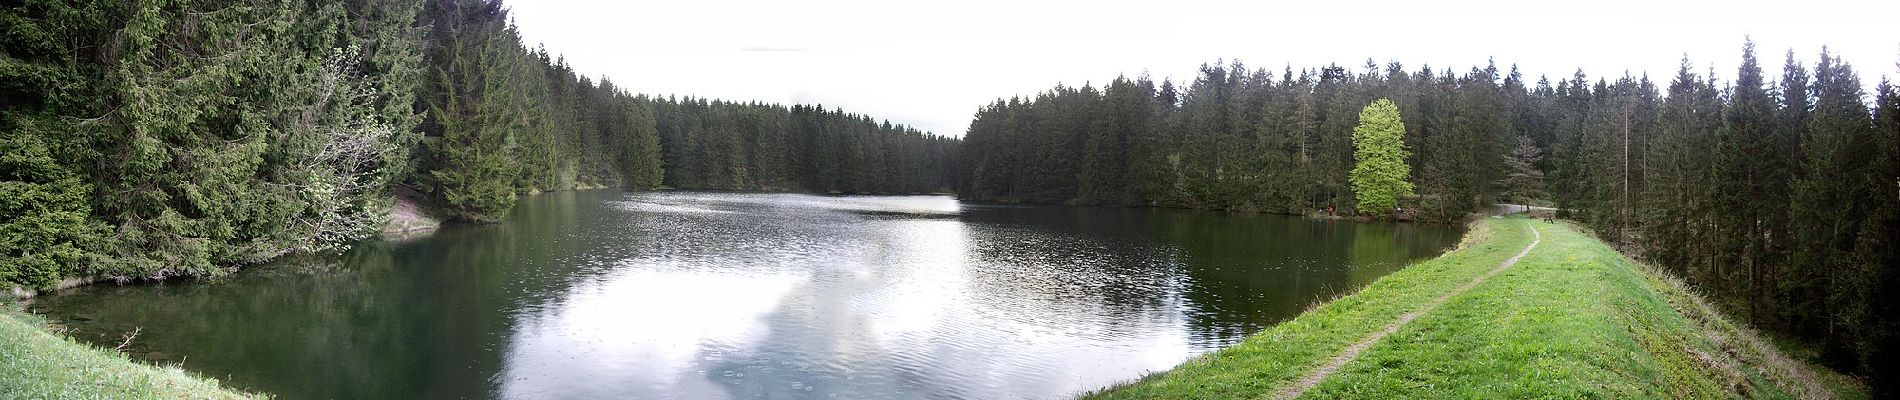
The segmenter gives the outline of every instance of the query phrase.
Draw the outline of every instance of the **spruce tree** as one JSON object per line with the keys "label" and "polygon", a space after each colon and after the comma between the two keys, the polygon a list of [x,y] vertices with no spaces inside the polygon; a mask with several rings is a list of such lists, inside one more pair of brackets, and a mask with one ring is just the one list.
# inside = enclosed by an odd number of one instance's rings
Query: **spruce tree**
{"label": "spruce tree", "polygon": [[1518,204],[1529,205],[1545,197],[1544,186],[1544,174],[1536,165],[1542,158],[1542,152],[1529,137],[1520,136],[1515,147],[1505,161],[1505,176],[1496,184],[1502,188],[1502,199]]}
{"label": "spruce tree", "polygon": [[0,58],[0,133],[0,249],[0,287],[21,286],[34,289],[50,287],[64,277],[96,274],[95,257],[108,243],[104,224],[92,215],[94,198],[86,164],[98,156],[92,152],[82,131],[64,116],[94,114],[98,103],[88,71],[97,67],[77,63],[67,55],[77,51],[71,45],[103,29],[95,24],[102,10],[58,2],[32,2],[0,9],[0,28],[6,32],[0,39],[5,56]]}
{"label": "spruce tree", "polygon": [[1775,115],[1777,126],[1773,133],[1770,154],[1762,155],[1777,161],[1780,167],[1767,170],[1766,182],[1769,191],[1783,194],[1776,209],[1766,213],[1765,226],[1766,246],[1762,263],[1774,268],[1770,279],[1774,280],[1775,299],[1771,304],[1778,309],[1778,322],[1785,326],[1803,326],[1812,320],[1810,311],[1795,301],[1808,296],[1801,293],[1800,277],[1790,270],[1790,255],[1795,245],[1789,211],[1795,198],[1793,183],[1802,165],[1802,140],[1807,136],[1813,104],[1809,94],[1809,78],[1806,68],[1795,58],[1793,50],[1786,53],[1783,77],[1778,84],[1779,102]]}
{"label": "spruce tree", "polygon": [[1855,239],[1850,280],[1859,284],[1845,285],[1855,291],[1840,295],[1864,304],[1866,309],[1849,333],[1863,370],[1874,379],[1883,379],[1900,373],[1900,361],[1895,360],[1892,344],[1900,335],[1900,305],[1896,305],[1896,296],[1900,296],[1900,276],[1896,266],[1900,264],[1900,91],[1890,81],[1884,81],[1878,86],[1870,162],[1861,171],[1868,189],[1866,216]]}
{"label": "spruce tree", "polygon": [[1804,160],[1802,174],[1793,184],[1795,193],[1791,212],[1795,244],[1790,265],[1810,300],[1823,306],[1806,308],[1827,316],[1825,356],[1836,359],[1856,359],[1854,342],[1870,311],[1861,295],[1868,283],[1852,272],[1858,269],[1851,261],[1855,237],[1866,213],[1863,197],[1868,194],[1860,169],[1867,164],[1870,149],[1869,134],[1872,128],[1860,85],[1851,68],[1824,49],[1815,70],[1812,92],[1816,100],[1807,138],[1803,140]]}
{"label": "spruce tree", "polygon": [[1779,147],[1775,142],[1777,127],[1774,100],[1755,56],[1754,43],[1750,40],[1745,42],[1741,66],[1723,113],[1723,124],[1716,134],[1712,203],[1720,212],[1715,213],[1716,255],[1715,264],[1734,267],[1724,276],[1715,277],[1719,287],[1737,287],[1736,298],[1722,300],[1746,306],[1749,318],[1754,318],[1766,282],[1761,271],[1769,267],[1765,239],[1772,214],[1784,212],[1787,194],[1780,185],[1771,184],[1786,167],[1780,161]]}
{"label": "spruce tree", "polygon": [[1718,114],[1712,91],[1701,77],[1692,72],[1690,63],[1685,57],[1676,77],[1672,80],[1658,118],[1658,133],[1646,156],[1650,189],[1643,198],[1644,207],[1651,216],[1641,227],[1643,235],[1650,244],[1650,257],[1665,266],[1694,279],[1701,279],[1701,268],[1691,268],[1691,260],[1703,254],[1697,249],[1706,243],[1707,231],[1702,219],[1707,206],[1707,189],[1712,122]]}

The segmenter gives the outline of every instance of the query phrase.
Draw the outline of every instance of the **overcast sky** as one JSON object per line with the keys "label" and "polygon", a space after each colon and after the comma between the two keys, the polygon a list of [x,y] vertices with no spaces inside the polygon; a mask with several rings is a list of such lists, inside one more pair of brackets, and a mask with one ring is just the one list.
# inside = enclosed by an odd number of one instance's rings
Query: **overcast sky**
{"label": "overcast sky", "polygon": [[1752,35],[1771,80],[1779,76],[1785,52],[1791,48],[1811,68],[1823,44],[1855,66],[1870,87],[1882,77],[1900,74],[1900,1],[1671,2],[1667,1],[1310,1],[1301,3],[1181,1],[1148,2],[1092,1],[956,0],[922,3],[899,1],[718,1],[507,0],[525,40],[562,55],[582,74],[605,77],[638,93],[689,95],[782,103],[819,103],[948,135],[961,136],[977,108],[1000,97],[1032,94],[1062,83],[1078,86],[1147,72],[1155,79],[1191,80],[1199,64],[1238,59],[1250,68],[1305,68],[1336,63],[1356,70],[1367,59],[1404,62],[1409,72],[1424,64],[1463,72],[1494,57],[1502,69],[1516,63],[1532,82],[1537,75],[1566,76],[1580,68],[1593,77],[1649,74],[1655,81],[1667,82],[1686,53],[1702,72],[1712,67],[1721,81],[1733,80],[1744,35]]}

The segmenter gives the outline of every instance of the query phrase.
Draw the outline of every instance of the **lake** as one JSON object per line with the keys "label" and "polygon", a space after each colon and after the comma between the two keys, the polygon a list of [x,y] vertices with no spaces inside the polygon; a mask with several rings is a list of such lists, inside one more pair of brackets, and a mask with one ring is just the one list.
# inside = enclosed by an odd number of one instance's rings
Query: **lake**
{"label": "lake", "polygon": [[1459,241],[1461,228],[1443,225],[1353,223],[1274,215],[1181,210],[965,203],[948,196],[867,196],[594,190],[524,196],[503,225],[451,226],[418,239],[364,242],[342,255],[299,257],[245,270],[215,282],[83,287],[34,300],[28,307],[67,327],[80,340],[111,348],[137,329],[128,352],[140,359],[186,367],[236,386],[289,398],[580,398],[724,399],[777,398],[1061,398],[1168,368],[1296,315],[1314,302],[1348,292],[1418,259],[1433,257]]}

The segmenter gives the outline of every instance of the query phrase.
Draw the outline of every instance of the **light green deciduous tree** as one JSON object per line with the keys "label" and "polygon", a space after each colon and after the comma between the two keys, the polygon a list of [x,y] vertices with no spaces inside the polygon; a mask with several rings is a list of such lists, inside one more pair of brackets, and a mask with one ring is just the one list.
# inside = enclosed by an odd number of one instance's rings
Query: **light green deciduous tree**
{"label": "light green deciduous tree", "polygon": [[1405,129],[1397,106],[1388,99],[1378,99],[1361,111],[1359,123],[1352,133],[1355,165],[1349,176],[1356,199],[1359,212],[1369,214],[1383,213],[1396,208],[1398,198],[1411,195],[1414,186],[1409,181],[1411,167],[1405,163],[1410,154],[1405,148],[1403,137]]}

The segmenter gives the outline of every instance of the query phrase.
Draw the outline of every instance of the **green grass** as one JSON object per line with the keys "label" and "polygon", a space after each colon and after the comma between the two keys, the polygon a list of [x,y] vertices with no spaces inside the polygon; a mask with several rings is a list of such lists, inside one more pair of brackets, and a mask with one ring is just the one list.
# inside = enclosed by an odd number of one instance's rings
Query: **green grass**
{"label": "green grass", "polygon": [[222,388],[215,380],[203,378],[175,367],[158,367],[134,361],[116,352],[87,345],[48,331],[39,318],[16,311],[13,305],[0,301],[0,399],[233,399],[259,397]]}
{"label": "green grass", "polygon": [[1320,365],[1356,342],[1406,313],[1413,311],[1491,269],[1518,252],[1532,240],[1532,234],[1521,227],[1521,221],[1510,224],[1488,220],[1474,223],[1464,242],[1458,248],[1439,257],[1416,264],[1381,278],[1357,293],[1327,303],[1251,337],[1241,343],[1184,363],[1172,370],[1151,375],[1133,383],[1090,394],[1084,397],[1107,399],[1194,398],[1256,398],[1270,395],[1274,390]]}
{"label": "green grass", "polygon": [[1498,265],[1529,242],[1528,226],[1542,232],[1544,241],[1514,266],[1412,321],[1365,351],[1302,396],[1306,398],[1865,398],[1864,388],[1851,379],[1789,358],[1752,332],[1719,316],[1676,279],[1636,263],[1569,225],[1537,223],[1514,218],[1476,221],[1466,247],[1382,278],[1356,294],[1339,299],[1265,331],[1236,346],[1188,362],[1170,371],[1085,396],[1092,398],[1266,398],[1382,326]]}

